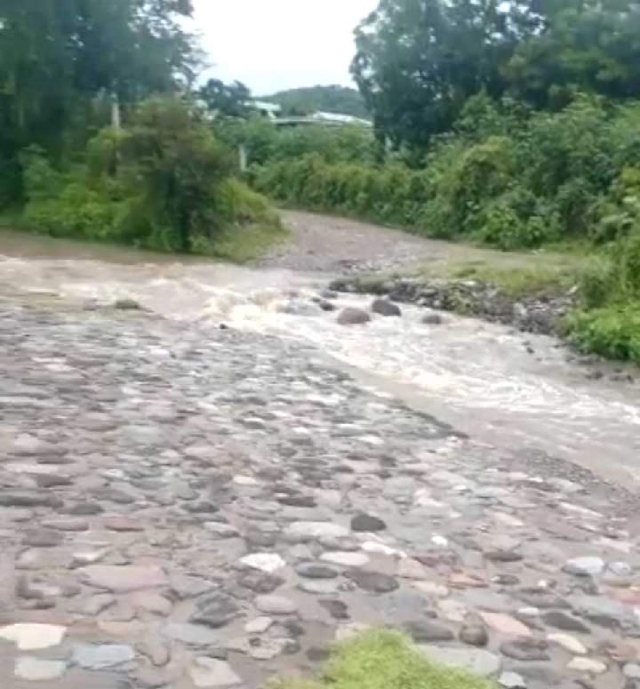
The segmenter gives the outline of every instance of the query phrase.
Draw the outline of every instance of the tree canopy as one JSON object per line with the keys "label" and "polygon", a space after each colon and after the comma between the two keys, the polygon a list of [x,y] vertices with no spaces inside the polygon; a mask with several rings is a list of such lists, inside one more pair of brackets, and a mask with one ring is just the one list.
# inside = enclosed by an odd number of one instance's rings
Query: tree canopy
{"label": "tree canopy", "polygon": [[381,133],[396,141],[425,146],[433,135],[450,130],[469,97],[485,91],[493,100],[509,95],[534,108],[543,109],[566,105],[576,90],[589,91],[619,99],[640,96],[640,2],[636,0],[516,0],[506,3],[496,0],[381,0],[379,8],[363,21],[356,31],[357,53],[352,66],[352,72]]}
{"label": "tree canopy", "polygon": [[80,120],[91,127],[86,115],[91,102],[100,97],[104,100],[116,99],[124,108],[153,93],[171,91],[193,78],[199,56],[192,38],[182,27],[181,21],[192,14],[192,0],[32,0],[2,0],[0,8],[0,153],[5,192],[16,193],[17,189],[7,190],[7,179],[18,180],[15,174],[17,152],[26,145],[37,144],[57,156],[69,142],[69,130],[74,127],[74,136],[78,136]]}

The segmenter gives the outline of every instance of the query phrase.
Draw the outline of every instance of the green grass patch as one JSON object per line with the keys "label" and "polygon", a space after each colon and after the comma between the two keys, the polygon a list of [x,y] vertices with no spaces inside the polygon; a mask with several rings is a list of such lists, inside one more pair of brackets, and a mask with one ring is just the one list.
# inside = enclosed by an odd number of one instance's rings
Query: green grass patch
{"label": "green grass patch", "polygon": [[243,264],[253,261],[264,255],[275,246],[286,241],[289,236],[289,232],[277,223],[251,225],[224,232],[220,237],[215,240],[205,253],[209,253],[218,258],[235,263]]}
{"label": "green grass patch", "polygon": [[374,630],[337,646],[329,661],[322,670],[318,680],[283,679],[276,683],[277,689],[495,689],[495,685],[486,680],[475,677],[464,671],[445,668],[430,661],[399,633],[385,630]]}
{"label": "green grass patch", "polygon": [[640,302],[631,302],[619,305],[615,304],[596,309],[579,311],[572,314],[568,317],[565,324],[569,338],[580,350],[601,355],[607,358],[631,361],[640,365]]}

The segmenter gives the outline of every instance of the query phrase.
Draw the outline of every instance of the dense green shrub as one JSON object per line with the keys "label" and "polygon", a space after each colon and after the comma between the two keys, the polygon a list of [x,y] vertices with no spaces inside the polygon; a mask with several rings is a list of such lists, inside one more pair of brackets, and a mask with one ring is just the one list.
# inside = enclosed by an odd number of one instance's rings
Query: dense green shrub
{"label": "dense green shrub", "polygon": [[55,170],[44,155],[36,149],[28,150],[22,158],[27,199],[24,216],[28,224],[52,235],[104,241],[115,241],[166,251],[195,251],[215,253],[215,240],[235,228],[254,223],[261,223],[277,229],[280,222],[264,199],[233,177],[234,166],[232,153],[213,136],[208,126],[189,105],[173,99],[153,99],[141,104],[123,131],[105,130],[90,142],[83,160],[61,171]]}

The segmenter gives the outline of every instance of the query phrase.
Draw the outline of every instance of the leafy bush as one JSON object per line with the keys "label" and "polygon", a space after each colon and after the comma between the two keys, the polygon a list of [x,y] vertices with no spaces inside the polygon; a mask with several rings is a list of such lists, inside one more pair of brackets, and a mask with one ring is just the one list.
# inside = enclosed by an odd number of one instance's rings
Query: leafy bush
{"label": "leafy bush", "polygon": [[275,232],[280,230],[279,220],[264,198],[233,177],[233,156],[227,148],[213,137],[209,128],[188,105],[173,99],[153,99],[142,104],[134,114],[128,127],[120,132],[105,130],[89,143],[84,160],[63,171],[55,170],[41,152],[34,149],[27,151],[23,157],[24,176],[28,201],[23,215],[29,224],[52,235],[106,241],[117,241],[165,251],[195,251],[214,254],[217,239],[229,246],[230,234],[241,227],[258,224]]}
{"label": "leafy bush", "polygon": [[609,306],[608,307],[574,313],[568,318],[567,327],[571,339],[576,346],[585,351],[596,353],[608,358],[627,360],[640,364],[640,302]]}

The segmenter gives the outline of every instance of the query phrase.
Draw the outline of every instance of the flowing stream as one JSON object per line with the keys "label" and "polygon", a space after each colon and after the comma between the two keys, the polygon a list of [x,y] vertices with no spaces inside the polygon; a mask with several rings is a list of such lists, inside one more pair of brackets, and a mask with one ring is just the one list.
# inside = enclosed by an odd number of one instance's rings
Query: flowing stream
{"label": "flowing stream", "polygon": [[[595,471],[600,476],[640,490],[640,388],[637,383],[589,379],[586,367],[567,362],[567,351],[551,338],[518,333],[509,328],[446,314],[442,325],[422,325],[423,310],[403,306],[403,318],[376,318],[367,326],[345,327],[337,324],[335,313],[324,313],[311,302],[331,276],[281,270],[239,268],[200,260],[185,260],[112,248],[96,247],[4,232],[0,236],[0,295],[52,296],[83,303],[111,304],[119,298],[130,298],[166,318],[216,327],[223,322],[232,327],[312,343],[321,354],[347,369],[380,395],[396,395],[412,406],[429,413],[484,442],[511,448],[537,449]],[[335,305],[369,308],[369,297],[340,296]]]}

